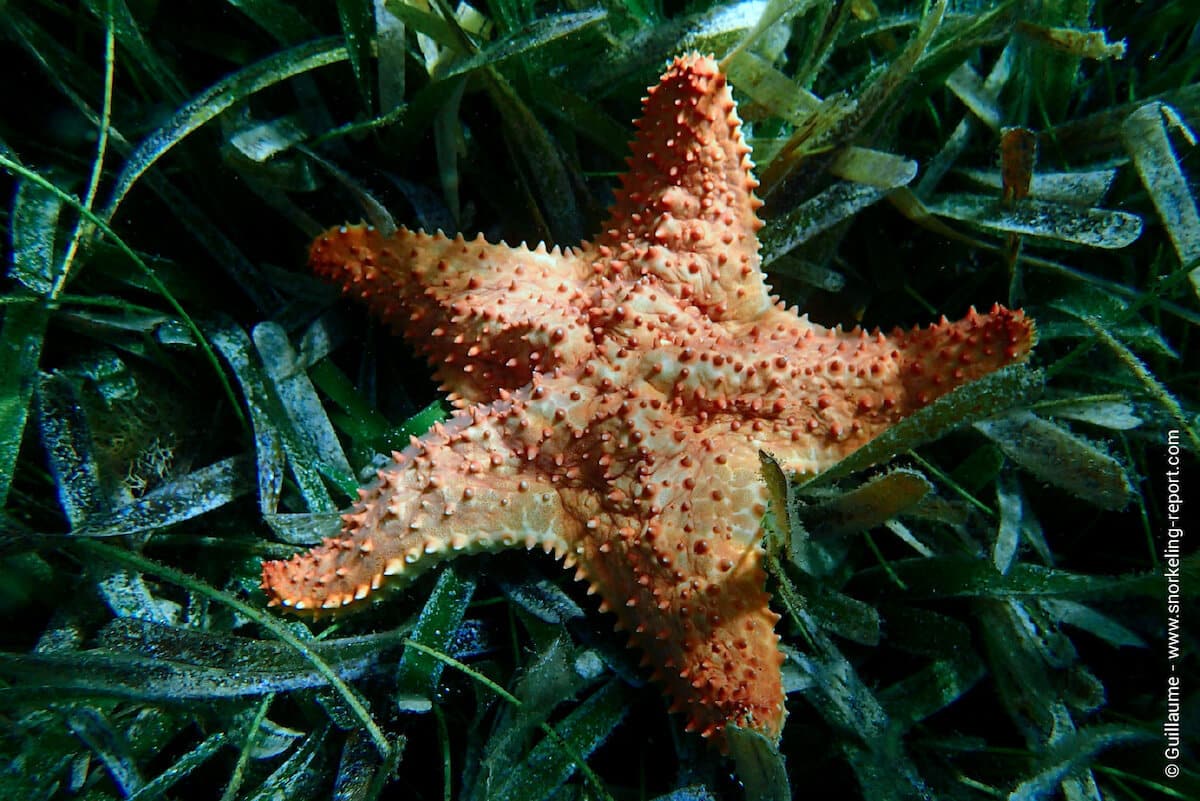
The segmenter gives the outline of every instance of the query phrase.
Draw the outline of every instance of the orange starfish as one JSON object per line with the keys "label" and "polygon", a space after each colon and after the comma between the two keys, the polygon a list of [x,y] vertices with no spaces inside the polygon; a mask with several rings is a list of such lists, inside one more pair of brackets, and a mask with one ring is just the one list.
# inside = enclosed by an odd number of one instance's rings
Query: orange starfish
{"label": "orange starfish", "polygon": [[304,555],[263,565],[263,586],[274,603],[305,612],[345,607],[365,599],[391,577],[404,580],[456,554],[520,546],[552,552],[589,584],[649,662],[692,729],[723,742],[722,728],[735,723],[778,738],[785,714],[775,613],[768,608],[759,532],[768,497],[759,472],[759,450],[773,453],[785,469],[804,472],[823,470],[939,395],[1028,355],[1035,333],[1022,312],[1003,309],[892,335],[821,328],[771,297],[758,260],[756,183],[727,81],[711,57],[679,57],[648,94],[626,174],[602,235],[575,249],[529,249],[402,230],[388,237],[364,226],[332,229],[312,243],[311,265],[398,327],[429,356],[458,410],[399,454],[344,517],[344,532]]}

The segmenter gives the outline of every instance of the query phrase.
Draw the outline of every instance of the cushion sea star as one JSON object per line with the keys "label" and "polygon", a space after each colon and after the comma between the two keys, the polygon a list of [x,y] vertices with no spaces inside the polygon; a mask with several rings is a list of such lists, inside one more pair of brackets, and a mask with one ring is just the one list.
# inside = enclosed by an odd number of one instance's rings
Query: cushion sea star
{"label": "cushion sea star", "polygon": [[455,554],[515,546],[540,547],[572,565],[643,653],[691,729],[722,743],[724,726],[735,723],[778,738],[785,714],[775,613],[768,608],[759,532],[768,497],[759,472],[759,449],[772,453],[786,470],[823,470],[939,395],[1028,355],[1034,328],[1022,312],[1003,309],[892,335],[822,328],[771,297],[759,264],[756,183],[727,81],[711,57],[678,57],[646,98],[631,157],[603,234],[575,249],[512,247],[405,230],[388,237],[366,226],[333,228],[312,243],[311,265],[398,327],[426,353],[457,408],[452,418],[414,441],[363,490],[340,535],[293,559],[263,564],[263,585],[272,603],[307,612],[345,607],[366,598],[389,577],[405,579]]}

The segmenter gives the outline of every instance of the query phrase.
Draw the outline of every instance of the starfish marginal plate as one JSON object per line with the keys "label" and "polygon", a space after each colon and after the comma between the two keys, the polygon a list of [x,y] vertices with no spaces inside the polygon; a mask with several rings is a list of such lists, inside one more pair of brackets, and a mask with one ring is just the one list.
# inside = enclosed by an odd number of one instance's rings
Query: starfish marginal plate
{"label": "starfish marginal plate", "polygon": [[575,249],[517,247],[403,229],[388,237],[364,225],[331,229],[312,243],[310,264],[397,327],[427,354],[457,411],[395,456],[345,516],[342,534],[291,560],[264,563],[262,584],[272,603],[307,613],[360,603],[389,579],[405,579],[459,553],[537,546],[560,557],[617,618],[693,729],[722,743],[724,726],[737,723],[778,739],[785,714],[775,613],[768,606],[759,527],[768,501],[757,454],[767,450],[788,470],[812,473],[831,465],[940,395],[1028,355],[1035,331],[1023,312],[994,307],[991,313],[890,334],[822,328],[771,296],[760,269],[756,183],[727,80],[709,56],[678,57],[647,96],[626,172],[601,235]]}

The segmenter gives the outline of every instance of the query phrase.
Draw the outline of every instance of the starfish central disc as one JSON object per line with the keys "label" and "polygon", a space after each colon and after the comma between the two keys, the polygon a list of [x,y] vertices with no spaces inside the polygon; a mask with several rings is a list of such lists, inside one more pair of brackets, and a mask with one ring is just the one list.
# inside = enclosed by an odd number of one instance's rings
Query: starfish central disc
{"label": "starfish central disc", "polygon": [[823,329],[770,297],[758,259],[756,183],[727,80],[710,57],[677,58],[646,98],[629,165],[601,235],[576,249],[526,248],[403,230],[386,237],[365,226],[331,229],[312,243],[311,265],[393,324],[426,353],[457,408],[453,416],[397,454],[344,517],[343,532],[306,554],[263,565],[263,586],[271,601],[302,612],[341,608],[366,598],[389,577],[407,578],[456,553],[514,547],[541,548],[565,560],[630,636],[692,729],[721,743],[723,727],[735,723],[778,738],[785,714],[775,613],[768,606],[759,533],[767,495],[759,474],[759,450],[771,452],[785,469],[810,473],[834,464],[914,411],[956,387],[1027,356],[1034,330],[1022,313],[994,307],[990,313],[889,334]]}

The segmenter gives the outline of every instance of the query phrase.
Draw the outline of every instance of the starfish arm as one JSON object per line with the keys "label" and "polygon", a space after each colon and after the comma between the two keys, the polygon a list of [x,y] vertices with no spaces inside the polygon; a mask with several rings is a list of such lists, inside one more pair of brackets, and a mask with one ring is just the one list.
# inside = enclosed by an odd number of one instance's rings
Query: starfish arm
{"label": "starfish arm", "polygon": [[656,468],[640,471],[644,480],[639,499],[613,504],[596,516],[585,535],[577,577],[587,577],[591,592],[600,592],[604,608],[617,613],[618,627],[629,631],[631,645],[639,647],[673,700],[672,710],[688,714],[688,727],[724,747],[723,728],[730,723],[756,729],[773,739],[779,737],[785,712],[780,667],[784,659],[773,627],[780,617],[769,609],[759,536],[760,519],[766,508],[766,491],[759,477],[758,456],[743,437],[728,434],[709,437],[692,449],[658,459]]}
{"label": "starfish arm", "polygon": [[330,229],[312,243],[309,262],[316,273],[340,284],[345,292],[366,302],[380,317],[405,333],[428,356],[451,399],[461,405],[492,400],[495,386],[518,387],[528,383],[533,372],[573,366],[591,350],[581,279],[589,267],[573,252],[538,245],[535,249],[492,244],[479,237],[473,241],[401,229],[388,238],[368,226],[346,226]]}
{"label": "starfish arm", "polygon": [[568,547],[578,527],[565,513],[553,484],[535,474],[514,438],[513,413],[519,404],[507,400],[456,412],[454,417],[394,455],[393,463],[378,473],[376,482],[360,490],[360,501],[344,516],[341,536],[330,538],[303,555],[263,564],[262,584],[271,605],[281,604],[301,613],[337,609],[365,599],[391,576],[396,583],[408,580],[437,563],[464,553],[512,547],[541,548],[573,563]]}
{"label": "starfish arm", "polygon": [[780,319],[780,325],[760,326],[778,334],[778,339],[758,337],[753,344],[766,354],[758,363],[775,365],[776,371],[756,377],[761,385],[747,384],[741,388],[789,423],[764,447],[777,456],[786,469],[801,472],[818,472],[836,463],[906,417],[953,390],[1004,367],[1027,359],[1036,340],[1035,325],[1022,311],[1012,311],[997,305],[984,315],[972,309],[960,321],[950,322],[945,319],[928,327],[893,331],[889,336],[877,331],[827,329],[803,320],[798,327],[795,317],[779,309],[764,320]]}
{"label": "starfish arm", "polygon": [[981,315],[972,307],[965,318],[952,323],[943,317],[939,322],[923,329],[915,328],[911,332],[896,331],[892,337],[903,355],[902,380],[910,409],[915,410],[959,387],[1014,363],[1027,359],[1036,341],[1036,330],[1032,321],[1020,310],[1010,310],[995,304],[988,313]]}
{"label": "starfish arm", "polygon": [[713,320],[751,320],[771,307],[760,265],[756,232],[763,226],[755,212],[763,203],[752,194],[758,184],[751,173],[750,149],[743,140],[733,98],[725,78],[713,58],[691,55],[677,58],[657,85],[648,90],[628,166],[601,237],[597,240],[601,255],[610,255],[616,268],[656,276],[672,293],[701,307]]}

